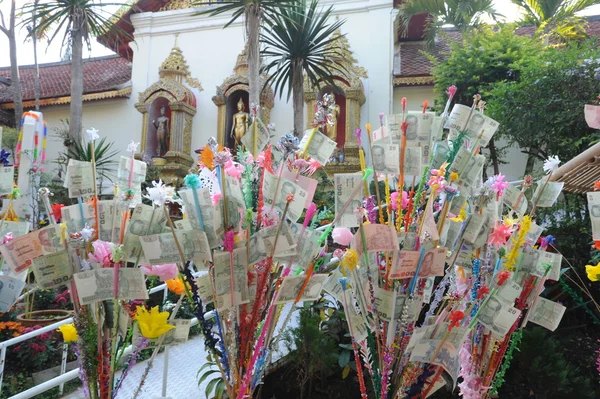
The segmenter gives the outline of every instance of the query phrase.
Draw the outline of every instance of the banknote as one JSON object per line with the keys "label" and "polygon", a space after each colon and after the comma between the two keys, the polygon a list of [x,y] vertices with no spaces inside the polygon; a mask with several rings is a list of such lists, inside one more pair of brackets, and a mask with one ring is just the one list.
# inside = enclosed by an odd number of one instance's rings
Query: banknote
{"label": "banknote", "polygon": [[411,251],[415,248],[417,237],[417,233],[415,232],[401,232],[397,234],[398,243],[401,250]]}
{"label": "banknote", "polygon": [[374,171],[384,174],[399,174],[400,168],[399,166],[400,162],[400,144],[390,144],[378,143],[371,146],[371,160]]}
{"label": "banknote", "polygon": [[[237,305],[248,303],[250,299],[248,283],[248,265],[246,252],[246,248],[235,248],[232,253],[221,251],[215,251],[214,256],[214,286],[216,298],[216,304],[217,309],[225,309]],[[231,270],[232,266],[234,273],[231,279]],[[231,301],[233,292],[234,303]]]}
{"label": "banknote", "polygon": [[600,240],[600,192],[588,192],[587,195],[588,207],[592,226],[593,240]]}
{"label": "banknote", "polygon": [[452,164],[449,169],[450,173],[455,172],[459,174],[458,186],[462,193],[465,189],[465,193],[474,187],[477,181],[481,181],[481,175],[484,163],[485,163],[485,156],[480,154],[472,156],[469,150],[467,150],[463,147],[461,147],[458,152]]}
{"label": "banknote", "polygon": [[[404,166],[404,171],[405,175],[419,176],[421,175],[423,160],[423,152],[426,148],[424,147],[407,147],[405,151]],[[429,158],[428,152],[427,159]],[[427,150],[428,151],[428,146]]]}
{"label": "banknote", "polygon": [[68,206],[61,208],[61,218],[62,222],[66,222],[69,234],[72,234],[81,231],[87,223],[88,226],[95,226],[95,214],[93,206],[86,202],[86,203],[79,204]]}
{"label": "banknote", "polygon": [[342,277],[344,277],[339,267],[338,267],[327,277],[324,283],[323,288],[324,291],[334,297],[337,301],[343,302],[343,292],[342,287],[339,281]]}
{"label": "banknote", "polygon": [[[178,193],[185,206],[185,211],[188,217],[187,219],[194,230],[203,230],[206,234],[210,247],[215,248],[222,244],[223,227],[222,222],[220,208],[213,206],[209,189],[205,187],[196,190],[198,201],[198,207],[196,205],[192,190],[181,190]],[[201,209],[200,210],[202,225],[200,223],[197,212],[197,208]]]}
{"label": "banknote", "polygon": [[[394,226],[390,226],[385,224],[369,224],[362,227],[366,241],[366,248],[367,252],[376,252],[397,251],[399,247],[396,231]],[[362,235],[359,229],[355,234],[351,243],[351,248],[355,249],[359,254],[363,253],[365,246],[363,246]]]}
{"label": "banknote", "polygon": [[520,315],[521,311],[513,307],[511,303],[503,300],[502,298],[496,295],[490,297],[482,308],[477,317],[478,321],[498,336],[504,338]]}
{"label": "banknote", "polygon": [[118,331],[119,333],[123,338],[124,339],[127,335],[129,329],[132,325],[132,320],[130,315],[125,307],[119,307]]}
{"label": "banknote", "polygon": [[[281,304],[295,301],[304,283],[305,279],[305,275],[297,275],[293,276],[290,276],[283,278],[275,303],[276,304]],[[324,283],[328,276],[325,274],[315,274],[309,279],[300,299],[301,302],[314,301],[320,298]]]}
{"label": "banknote", "polygon": [[[278,225],[274,225],[263,229],[258,232],[259,236],[263,239],[265,250],[265,256],[271,256],[272,253],[274,257],[283,256],[287,256],[294,255],[294,252],[289,250],[295,249],[297,246],[296,238],[287,223],[283,223],[279,232],[279,235],[276,241],[276,236],[278,228]],[[272,248],[276,245],[275,249]]]}
{"label": "banknote", "polygon": [[384,139],[388,139],[386,141],[387,144],[390,140],[389,137],[389,131],[387,126],[381,126],[381,127],[377,129],[372,132],[372,142],[374,143]]}
{"label": "banknote", "polygon": [[[176,242],[171,232],[160,234],[139,237],[146,261],[151,265],[167,264],[172,263],[183,262]],[[185,231],[179,230],[175,230],[177,240],[185,258],[184,261],[193,261],[197,264],[201,264],[205,261],[211,261],[211,251],[205,233],[199,230],[191,230]]]}
{"label": "banknote", "polygon": [[482,229],[488,217],[487,213],[483,213],[475,212],[470,218],[464,230],[463,237],[462,237],[466,242],[470,243],[474,243],[479,236]]}
{"label": "banknote", "polygon": [[70,262],[67,250],[65,250],[52,254],[40,257],[33,260],[33,270],[37,285],[43,289],[47,289],[65,285],[72,279],[73,272],[73,268]]}
{"label": "banknote", "polygon": [[600,106],[588,104],[586,104],[584,108],[584,114],[586,122],[588,126],[594,129],[600,129]]}
{"label": "banknote", "polygon": [[16,238],[5,244],[0,246],[0,251],[3,257],[14,273],[19,273],[32,266],[33,260],[41,256],[53,254],[65,248],[60,242],[60,229],[58,225],[52,225]]}
{"label": "banknote", "polygon": [[[408,111],[405,120],[407,124],[406,135],[407,145],[410,146],[429,145],[431,140],[431,126],[434,119],[434,113],[430,112],[424,113],[420,111]],[[398,131],[394,130],[392,135],[390,137],[392,144],[399,144],[401,141],[402,132],[400,128],[401,124],[398,124]],[[401,123],[401,115],[396,115],[393,122],[400,121]],[[396,127],[396,123],[394,123],[394,128]]]}
{"label": "banknote", "polygon": [[128,233],[140,236],[156,234],[161,234],[165,228],[166,222],[166,216],[162,210],[151,206],[138,204],[134,209],[127,228],[127,233]]}
{"label": "banknote", "polygon": [[[350,198],[357,188],[363,186],[362,175],[359,173],[339,173],[334,175],[335,193],[335,213],[338,219],[336,226],[339,227],[346,227],[350,228],[359,226],[359,222],[355,213],[357,208],[362,208],[363,204],[361,199],[363,195],[355,195],[354,198]],[[345,208],[342,213],[343,206]]]}
{"label": "banknote", "polygon": [[[124,210],[122,201],[116,202],[112,200],[98,201],[98,216],[100,239],[107,242],[115,241],[120,235],[122,213]],[[61,220],[67,223],[68,234],[72,234],[81,231],[86,225],[91,226],[96,226],[95,211],[93,204],[88,203],[73,205],[61,208]]]}
{"label": "banknote", "polygon": [[564,314],[566,307],[561,304],[542,297],[538,297],[531,311],[531,315],[529,317],[529,321],[539,325],[551,331],[555,331],[559,324]]}
{"label": "banknote", "polygon": [[204,274],[204,275],[197,277],[195,280],[198,289],[198,293],[204,305],[214,302],[214,297],[211,283],[209,274]]}
{"label": "banknote", "polygon": [[3,237],[8,233],[12,233],[13,237],[19,237],[24,235],[29,232],[31,226],[29,222],[23,222],[5,221],[0,223],[0,236]]}
{"label": "banknote", "polygon": [[77,161],[73,159],[69,159],[69,163],[67,167],[67,172],[68,178],[66,182],[68,190],[68,194],[70,198],[83,197],[92,195],[94,193],[95,183],[93,179],[93,171],[91,162]]}
{"label": "banknote", "polygon": [[259,232],[258,232],[251,236],[247,243],[248,247],[249,264],[253,265],[263,260],[268,256],[264,241]]}
{"label": "banknote", "polygon": [[9,311],[13,306],[20,295],[25,285],[25,281],[21,281],[21,280],[10,276],[0,275],[0,313],[5,313]]}
{"label": "banknote", "polygon": [[[73,274],[73,278],[77,289],[78,296],[81,304],[87,305],[101,301],[113,299],[114,295],[114,268],[102,268]],[[123,300],[127,300],[148,299],[148,294],[145,283],[145,279],[141,269],[137,268],[120,268],[118,277],[119,281],[118,299]]]}
{"label": "banknote", "polygon": [[[245,147],[247,151],[250,151],[253,155],[255,159],[263,150],[269,142],[270,138],[270,133],[268,129],[261,120],[257,118],[253,122],[249,127],[246,134],[242,137],[241,142]],[[256,137],[256,147],[255,144],[255,135]]]}
{"label": "banknote", "polygon": [[[141,185],[146,179],[147,163],[122,156],[120,158],[117,176],[117,182],[120,192],[124,193],[126,191],[130,189],[134,190],[134,197],[131,206],[134,206],[142,202],[141,191]],[[133,174],[132,171],[132,161],[133,163]],[[131,186],[129,185],[131,180]]]}
{"label": "banknote", "polygon": [[[510,209],[515,211],[519,215],[524,215],[527,209],[528,205],[527,199],[525,195],[521,195],[521,190],[512,184],[505,188],[503,197],[502,198],[503,203]],[[516,203],[520,196],[521,196],[518,204],[517,205],[517,209],[513,209]]]}
{"label": "banknote", "polygon": [[287,265],[292,266],[289,262],[293,260],[293,264],[305,270],[306,268],[321,249],[322,248],[318,245],[318,241],[321,235],[321,232],[309,229],[305,229],[301,240],[300,233],[302,230],[302,224],[291,223],[290,229],[294,235],[297,245],[293,250],[294,254],[290,256],[278,257],[279,261]]}
{"label": "banknote", "polygon": [[[172,320],[168,320],[168,324],[169,324],[175,327],[164,334],[154,339],[150,339],[146,347],[147,348],[155,348],[160,342],[161,346],[173,346],[185,343],[188,339],[191,326],[191,319],[174,319]],[[136,323],[133,330],[132,342],[138,342],[141,337],[142,337],[139,329],[139,325]]]}
{"label": "banknote", "polygon": [[508,303],[513,303],[520,295],[523,287],[517,282],[511,279],[509,279],[505,284],[500,287],[497,294],[499,298]]}
{"label": "banknote", "polygon": [[534,253],[534,266],[532,274],[539,277],[543,277],[546,269],[547,265],[551,264],[551,268],[546,276],[548,280],[558,281],[560,277],[560,272],[562,261],[562,255],[557,253],[548,252],[543,250],[537,250]]}
{"label": "banknote", "polygon": [[[414,277],[419,262],[421,258],[421,251],[399,251],[394,257],[390,274],[390,278],[395,279],[402,279]],[[442,276],[444,272],[445,261],[447,248],[439,248],[431,249],[424,253],[419,273],[419,278],[424,278],[438,276]]]}
{"label": "banknote", "polygon": [[264,204],[268,206],[273,206],[280,209],[283,212],[287,204],[287,194],[293,194],[293,199],[289,204],[286,216],[290,221],[295,222],[299,219],[305,207],[306,201],[308,194],[302,187],[292,181],[282,178],[279,182],[279,187],[277,187],[277,177],[269,172],[265,171],[263,183],[263,192]]}
{"label": "banknote", "polygon": [[440,244],[448,248],[448,250],[453,251],[457,243],[458,238],[461,232],[463,224],[459,221],[447,219],[440,239]]}
{"label": "banknote", "polygon": [[445,141],[441,141],[435,143],[432,148],[433,148],[433,156],[431,161],[431,165],[430,165],[432,169],[439,169],[447,160],[450,153],[450,149],[448,145]]}
{"label": "banknote", "polygon": [[441,115],[439,116],[435,115],[433,119],[431,126],[431,138],[432,142],[437,142],[442,140],[444,130],[442,125],[443,119]]}
{"label": "banknote", "polygon": [[0,195],[7,195],[12,193],[14,185],[14,166],[2,166],[0,169]]}
{"label": "banknote", "polygon": [[232,176],[226,175],[226,195],[234,199],[238,203],[238,207],[245,209],[245,203],[241,186],[240,180]]}
{"label": "banknote", "polygon": [[364,316],[358,312],[351,299],[350,291],[347,289],[346,296],[346,301],[342,300],[344,307],[346,317],[350,326],[350,332],[355,341],[356,342],[360,342],[365,339],[368,335],[368,326],[366,320]]}
{"label": "banknote", "polygon": [[319,182],[315,179],[310,178],[291,171],[287,167],[283,166],[282,174],[282,178],[292,181],[299,185],[303,189],[307,192],[306,201],[304,205],[305,209],[309,207],[314,197],[315,192]]}
{"label": "banknote", "polygon": [[382,131],[382,137],[374,138],[373,137],[373,141],[384,138],[388,137],[388,143],[393,141],[400,142],[401,134],[402,134],[401,130],[402,116],[401,114],[386,115],[386,130]]}
{"label": "banknote", "polygon": [[424,304],[428,304],[431,302],[433,291],[435,281],[435,277],[430,277],[425,279],[425,285],[423,289],[423,302]]}
{"label": "banknote", "polygon": [[[316,161],[322,166],[326,165],[331,157],[337,146],[337,143],[319,131],[314,131],[314,134],[308,148],[305,151],[306,154]],[[300,149],[304,150],[313,131],[314,130],[307,130],[299,145]]]}
{"label": "banknote", "polygon": [[[392,321],[392,314],[394,320],[398,320],[402,313],[407,296],[398,294],[393,291],[388,291],[375,287],[374,286],[375,305],[379,318],[388,321]],[[419,315],[421,308],[421,300],[413,300],[406,306],[410,306],[408,309],[408,316],[409,320],[415,320]],[[394,304],[394,296],[396,300]]]}
{"label": "banknote", "polygon": [[466,130],[467,137],[473,140],[478,139],[479,145],[486,146],[488,145],[490,140],[499,127],[499,123],[480,112],[475,111],[471,113],[471,108],[457,103],[453,108],[444,128],[450,129],[449,139],[453,139],[453,136],[458,136],[457,131],[462,131]]}
{"label": "banknote", "polygon": [[535,203],[537,200],[537,207],[549,207],[553,206],[561,192],[564,186],[564,182],[551,182],[545,183],[545,179],[538,181],[536,189],[532,197],[532,201]]}

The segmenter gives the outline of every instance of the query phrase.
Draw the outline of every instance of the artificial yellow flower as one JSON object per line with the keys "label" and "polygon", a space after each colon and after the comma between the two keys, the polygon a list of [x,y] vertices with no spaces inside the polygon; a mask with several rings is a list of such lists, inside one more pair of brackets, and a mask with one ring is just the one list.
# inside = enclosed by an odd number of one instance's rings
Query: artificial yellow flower
{"label": "artificial yellow flower", "polygon": [[341,260],[341,265],[345,268],[350,271],[355,269],[358,263],[359,259],[359,255],[357,251],[353,249],[346,249],[346,250]]}
{"label": "artificial yellow flower", "polygon": [[58,331],[62,333],[63,337],[63,342],[68,343],[76,342],[78,338],[78,334],[76,329],[73,323],[69,324],[67,324],[61,325],[58,329]]}
{"label": "artificial yellow flower", "polygon": [[180,295],[184,293],[185,292],[185,288],[183,283],[180,278],[176,278],[174,279],[166,280],[165,282],[169,290],[174,293],[178,295]]}
{"label": "artificial yellow flower", "polygon": [[458,180],[459,176],[458,173],[454,172],[452,172],[449,177],[449,179],[450,183],[451,183]]}
{"label": "artificial yellow flower", "polygon": [[467,217],[466,208],[467,210],[467,202],[465,202],[465,203],[461,208],[458,216],[457,216],[453,218],[449,218],[449,220],[461,223],[465,221]]}
{"label": "artificial yellow flower", "polygon": [[596,266],[588,265],[585,266],[587,275],[590,280],[593,281],[599,281],[600,279],[600,261]]}
{"label": "artificial yellow flower", "polygon": [[136,312],[135,320],[137,321],[142,336],[149,339],[155,339],[176,327],[167,323],[167,320],[169,316],[168,312],[158,312],[158,306],[153,307],[150,312],[144,307],[138,305]]}

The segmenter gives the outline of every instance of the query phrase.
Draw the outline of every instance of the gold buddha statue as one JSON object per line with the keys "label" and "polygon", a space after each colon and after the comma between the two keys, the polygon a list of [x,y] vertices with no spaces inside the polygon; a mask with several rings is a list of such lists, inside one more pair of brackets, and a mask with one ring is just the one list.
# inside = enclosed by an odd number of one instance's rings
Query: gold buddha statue
{"label": "gold buddha statue", "polygon": [[334,106],[329,109],[331,116],[331,120],[332,124],[328,124],[326,127],[326,133],[329,138],[337,143],[338,120],[340,113],[340,108],[338,104],[334,104]]}
{"label": "gold buddha statue", "polygon": [[244,110],[245,106],[241,98],[240,99],[237,104],[238,112],[233,115],[233,123],[231,133],[231,137],[235,139],[236,143],[241,143],[241,139],[245,134],[247,130],[249,122],[249,114]]}

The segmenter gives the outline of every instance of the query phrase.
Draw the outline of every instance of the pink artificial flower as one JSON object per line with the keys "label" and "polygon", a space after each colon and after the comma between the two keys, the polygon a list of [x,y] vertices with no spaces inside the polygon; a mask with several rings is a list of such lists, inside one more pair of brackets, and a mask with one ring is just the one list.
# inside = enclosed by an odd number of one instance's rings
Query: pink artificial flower
{"label": "pink artificial flower", "polygon": [[450,101],[454,96],[457,90],[457,87],[454,85],[453,85],[449,87],[448,88],[446,92],[448,94],[449,98]]}
{"label": "pink artificial flower", "polygon": [[498,197],[502,196],[504,190],[509,186],[509,182],[504,181],[505,176],[500,173],[496,176],[492,178],[493,180],[492,184],[491,185],[492,190],[496,193]]}
{"label": "pink artificial flower", "polygon": [[240,164],[231,160],[229,160],[225,165],[224,167],[227,175],[230,176],[234,177],[237,179],[241,178],[240,177],[242,172],[242,168]]}
{"label": "pink artificial flower", "polygon": [[353,238],[353,235],[349,229],[345,227],[337,227],[333,229],[332,233],[332,237],[335,243],[337,243],[344,246],[348,246],[351,242]]}
{"label": "pink artificial flower", "polygon": [[13,234],[12,232],[8,232],[8,233],[4,235],[3,239],[2,244],[3,245],[13,240],[14,239]]}
{"label": "pink artificial flower", "polygon": [[111,262],[111,256],[113,248],[113,243],[107,242],[100,240],[95,240],[92,244],[94,251],[89,253],[88,257],[90,261],[101,264],[103,268],[104,267],[108,267]]}
{"label": "pink artificial flower", "polygon": [[342,249],[338,248],[336,249],[335,249],[333,253],[333,257],[338,258],[336,259],[341,259],[343,255],[344,251]]}
{"label": "pink artificial flower", "polygon": [[[397,199],[398,195],[398,192],[393,192],[390,197],[391,205],[392,205],[392,209],[398,211],[397,207],[398,203]],[[408,204],[408,194],[406,191],[402,191],[402,203],[401,205],[402,209],[406,209],[406,208]]]}
{"label": "pink artificial flower", "polygon": [[141,265],[140,268],[145,275],[152,276],[158,276],[161,281],[164,281],[176,278],[178,274],[178,266],[174,263],[173,264],[151,265]]}
{"label": "pink artificial flower", "polygon": [[221,197],[222,197],[222,194],[220,193],[216,193],[212,196],[211,200],[212,198],[213,205],[218,205]]}

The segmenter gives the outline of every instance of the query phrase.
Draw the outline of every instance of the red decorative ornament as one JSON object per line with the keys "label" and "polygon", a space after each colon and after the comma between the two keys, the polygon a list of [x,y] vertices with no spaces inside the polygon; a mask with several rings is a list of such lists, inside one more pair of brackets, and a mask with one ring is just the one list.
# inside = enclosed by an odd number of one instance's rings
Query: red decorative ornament
{"label": "red decorative ornament", "polygon": [[450,318],[450,323],[448,327],[448,331],[450,331],[455,327],[459,327],[461,322],[464,318],[465,316],[464,312],[460,311],[455,311],[451,313]]}

